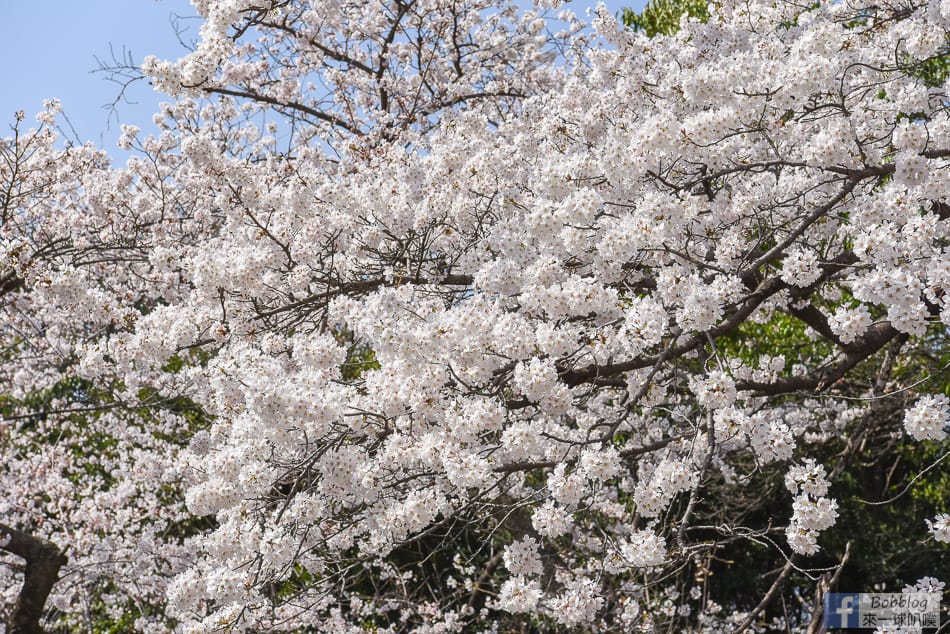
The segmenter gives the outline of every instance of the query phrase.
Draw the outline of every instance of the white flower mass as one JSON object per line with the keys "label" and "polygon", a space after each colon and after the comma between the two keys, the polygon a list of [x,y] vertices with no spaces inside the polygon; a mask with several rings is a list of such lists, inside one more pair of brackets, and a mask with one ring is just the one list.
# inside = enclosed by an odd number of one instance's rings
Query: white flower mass
{"label": "white flower mass", "polygon": [[[16,611],[29,547],[67,555],[51,576],[45,623],[57,631],[520,632],[523,622],[544,632],[806,631],[815,589],[823,573],[846,567],[851,540],[869,539],[867,500],[901,510],[909,549],[946,562],[950,526],[939,476],[948,436],[947,328],[950,324],[950,89],[947,72],[950,1],[717,2],[683,14],[655,33],[625,27],[602,5],[579,17],[552,0],[537,5],[503,0],[192,0],[203,21],[195,49],[176,62],[147,57],[139,73],[168,96],[151,135],[125,124],[121,142],[132,158],[118,168],[94,145],[63,145],[55,100],[32,123],[19,114],[0,145],[0,297],[3,309],[0,406],[0,620]],[[892,495],[919,483],[930,495]]]}

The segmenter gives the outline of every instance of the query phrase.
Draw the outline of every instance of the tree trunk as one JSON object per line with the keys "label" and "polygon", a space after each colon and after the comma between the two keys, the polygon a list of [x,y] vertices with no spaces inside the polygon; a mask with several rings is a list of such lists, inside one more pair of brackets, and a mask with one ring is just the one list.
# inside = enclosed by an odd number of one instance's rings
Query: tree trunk
{"label": "tree trunk", "polygon": [[9,626],[9,634],[44,634],[40,622],[46,601],[54,584],[58,581],[60,568],[67,562],[67,558],[62,550],[51,541],[22,532],[0,523],[0,548],[26,560],[24,580]]}

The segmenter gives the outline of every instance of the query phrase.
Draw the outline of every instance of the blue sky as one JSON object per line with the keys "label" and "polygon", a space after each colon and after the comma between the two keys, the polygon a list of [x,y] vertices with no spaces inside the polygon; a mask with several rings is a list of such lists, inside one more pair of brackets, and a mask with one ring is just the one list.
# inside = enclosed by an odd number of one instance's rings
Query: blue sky
{"label": "blue sky", "polygon": [[[148,53],[175,59],[187,52],[179,42],[170,20],[173,14],[195,16],[189,0],[33,0],[3,2],[4,36],[0,41],[0,83],[4,88],[0,93],[0,136],[5,134],[16,110],[23,109],[29,119],[42,108],[43,99],[60,98],[66,113],[82,141],[91,140],[112,149],[120,133],[115,118],[104,106],[117,98],[120,87],[92,71],[98,67],[97,59],[111,61],[110,45],[119,58],[126,51],[137,65]],[[161,98],[144,81],[131,87],[127,100],[116,105],[118,115],[124,122],[149,123]],[[196,37],[199,22],[185,20],[181,24],[190,28],[190,38]]]}
{"label": "blue sky", "polygon": [[[119,135],[118,121],[135,124],[148,131],[151,127],[151,116],[165,97],[143,82],[133,85],[115,106],[115,113],[106,107],[119,97],[120,86],[107,80],[104,74],[91,72],[100,66],[96,59],[111,63],[113,53],[120,59],[128,56],[137,66],[147,54],[175,60],[187,52],[179,40],[172,22],[175,15],[183,17],[178,21],[185,43],[194,40],[200,24],[188,0],[16,0],[3,3],[3,20],[8,27],[0,41],[0,86],[0,136],[5,136],[16,110],[24,109],[29,119],[41,109],[43,100],[55,97],[61,99],[64,109],[81,142],[90,140],[119,155],[114,149]],[[618,11],[624,6],[641,5],[643,0],[607,0],[610,11]],[[579,15],[597,0],[575,0],[569,4]]]}

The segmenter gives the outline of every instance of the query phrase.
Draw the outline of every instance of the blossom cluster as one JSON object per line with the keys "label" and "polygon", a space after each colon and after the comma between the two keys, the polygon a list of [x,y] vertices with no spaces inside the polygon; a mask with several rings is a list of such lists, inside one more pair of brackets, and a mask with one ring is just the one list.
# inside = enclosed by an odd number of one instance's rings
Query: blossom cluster
{"label": "blossom cluster", "polygon": [[[72,550],[50,604],[76,626],[92,604],[139,611],[141,631],[478,631],[533,618],[566,631],[729,631],[759,623],[759,604],[722,606],[709,596],[737,539],[769,544],[775,561],[812,555],[839,515],[826,460],[857,470],[863,441],[907,434],[918,440],[945,442],[950,402],[927,383],[944,371],[926,352],[950,327],[950,125],[946,78],[921,78],[950,33],[950,14],[941,3],[715,3],[704,21],[683,16],[677,34],[652,38],[625,29],[601,5],[586,24],[569,12],[499,0],[395,2],[195,0],[204,21],[195,51],[174,63],[147,58],[142,72],[174,98],[156,115],[157,135],[125,127],[122,143],[134,153],[124,168],[113,168],[94,146],[56,150],[54,103],[34,128],[0,144],[0,296],[2,308],[0,511],[18,525]],[[785,504],[787,546],[769,538],[773,504]],[[2,566],[0,606],[14,606],[20,577]],[[784,472],[792,504],[766,499]],[[927,524],[938,543],[947,541],[947,516]]]}
{"label": "blossom cluster", "polygon": [[819,549],[817,541],[819,533],[833,526],[837,517],[837,502],[833,499],[826,497],[830,484],[825,469],[812,459],[806,459],[803,464],[793,466],[785,476],[785,485],[794,497],[792,518],[786,532],[789,544],[793,551],[802,554],[815,554]]}

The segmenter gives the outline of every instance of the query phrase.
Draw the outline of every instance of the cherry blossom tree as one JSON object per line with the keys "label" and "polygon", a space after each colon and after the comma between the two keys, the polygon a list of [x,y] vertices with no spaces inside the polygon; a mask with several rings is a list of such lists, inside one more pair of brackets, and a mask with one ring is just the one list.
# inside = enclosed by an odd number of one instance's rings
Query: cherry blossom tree
{"label": "cherry blossom tree", "polygon": [[193,227],[182,211],[189,195],[186,189],[164,190],[160,163],[129,164],[129,170],[111,170],[106,153],[91,146],[58,148],[55,127],[59,104],[51,101],[31,129],[18,112],[11,136],[0,143],[0,197],[2,254],[0,296],[3,315],[0,412],[1,552],[15,556],[0,558],[0,618],[14,632],[37,632],[47,598],[60,626],[91,630],[93,621],[128,613],[140,629],[168,630],[160,614],[168,577],[182,570],[191,550],[180,543],[196,526],[184,507],[176,456],[191,430],[202,425],[203,413],[179,392],[164,391],[160,380],[141,387],[121,378],[122,369],[101,359],[84,368],[80,362],[99,339],[128,330],[139,316],[179,297],[183,287],[170,266],[160,267],[149,262],[213,229]]}
{"label": "cherry blossom tree", "polygon": [[[4,146],[7,163],[5,210],[5,391],[10,393],[3,448],[25,465],[37,451],[46,470],[6,469],[19,531],[63,548],[76,542],[50,604],[78,620],[87,596],[141,615],[130,627],[190,631],[805,631],[817,621],[820,599],[858,560],[853,509],[868,505],[902,509],[921,554],[947,562],[947,496],[907,504],[914,483],[934,476],[948,455],[947,324],[950,125],[945,72],[950,11],[939,2],[723,3],[654,36],[625,29],[600,6],[585,26],[566,11],[493,2],[195,1],[204,21],[195,51],[175,63],[148,59],[142,71],[173,98],[154,119],[163,132],[150,138],[127,126],[122,144],[138,153],[124,169],[109,169],[92,147],[57,151],[43,127],[27,136],[43,150],[27,158],[19,135]],[[111,449],[92,460],[80,450],[91,439]],[[880,466],[897,455],[913,456],[909,465]],[[46,488],[40,504],[25,502],[40,483]],[[745,567],[762,573],[738,588]],[[108,522],[110,507],[127,515]]]}
{"label": "cherry blossom tree", "polygon": [[622,19],[625,25],[632,28],[636,31],[641,31],[652,37],[658,34],[673,35],[679,30],[680,20],[684,15],[690,18],[696,18],[704,22],[709,20],[708,3],[704,3],[699,0],[650,0],[639,13],[631,8],[626,8],[622,14]]}

